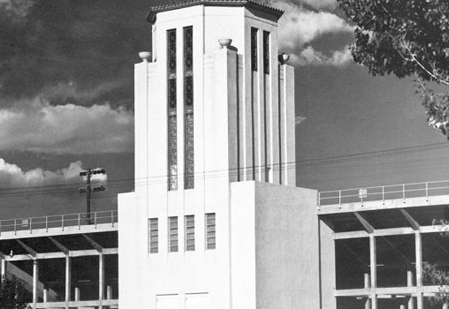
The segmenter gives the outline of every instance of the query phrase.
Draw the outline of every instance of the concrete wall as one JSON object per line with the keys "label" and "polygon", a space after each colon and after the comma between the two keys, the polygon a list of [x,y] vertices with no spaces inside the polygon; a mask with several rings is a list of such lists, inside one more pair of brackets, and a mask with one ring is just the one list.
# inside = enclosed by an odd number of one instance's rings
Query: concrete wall
{"label": "concrete wall", "polygon": [[319,254],[318,221],[315,211],[316,200],[317,196],[316,191],[312,190],[274,185],[261,182],[241,182],[232,184],[231,197],[231,216],[232,296],[234,308],[260,308],[264,309],[285,308],[320,308]]}
{"label": "concrete wall", "polygon": [[321,309],[336,309],[336,299],[334,296],[334,292],[336,288],[336,267],[335,246],[335,242],[333,238],[333,231],[325,224],[321,221],[319,221],[320,245],[319,249],[320,251],[320,266],[321,302]]}

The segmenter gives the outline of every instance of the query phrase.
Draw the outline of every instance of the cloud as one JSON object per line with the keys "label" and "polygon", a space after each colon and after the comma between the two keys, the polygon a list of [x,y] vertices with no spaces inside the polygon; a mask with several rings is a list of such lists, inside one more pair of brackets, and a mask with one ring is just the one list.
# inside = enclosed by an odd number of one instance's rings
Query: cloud
{"label": "cloud", "polygon": [[63,104],[70,103],[78,105],[88,105],[92,102],[99,101],[105,101],[109,103],[119,104],[122,102],[117,102],[117,96],[113,95],[127,86],[125,81],[114,80],[116,81],[107,81],[97,84],[93,87],[83,88],[76,81],[62,82],[44,87],[39,95],[43,100],[47,100],[51,103],[56,103]]}
{"label": "cloud", "polygon": [[353,27],[348,24],[345,20],[330,12],[319,11],[318,12],[307,10],[290,2],[277,2],[276,6],[285,11],[284,15],[279,22],[279,34],[280,48],[290,52],[300,49],[305,45],[326,34],[346,32],[353,33]]}
{"label": "cloud", "polygon": [[[342,49],[341,43],[329,40],[324,43],[322,39],[320,52],[313,45],[320,39],[326,36],[332,36],[344,34],[347,35],[353,33],[354,27],[348,24],[346,21],[330,11],[316,10],[307,9],[303,4],[305,3],[315,8],[330,7],[334,7],[336,2],[333,0],[303,0],[299,1],[295,0],[287,0],[279,1],[271,0],[270,4],[286,12],[279,21],[278,33],[279,35],[279,47],[281,51],[292,54],[292,63],[299,65],[313,64],[340,65],[347,63],[349,53]],[[323,55],[330,54],[329,58]]]}
{"label": "cloud", "polygon": [[[79,172],[83,170],[81,161],[71,162],[68,167],[54,171],[49,171],[38,168],[27,171],[23,171],[19,166],[5,162],[4,158],[0,158],[0,185],[2,189],[19,188],[42,187],[46,186],[48,191],[52,187],[60,185],[80,183],[83,179],[79,176]],[[96,177],[95,182],[104,182],[108,179],[106,175],[100,175]]]}
{"label": "cloud", "polygon": [[[137,52],[148,48],[149,36],[148,24],[145,19],[145,11],[149,8],[146,0],[136,0],[131,2],[119,0],[99,1],[58,1],[36,0],[0,0],[0,40],[1,44],[0,61],[0,97],[10,99],[34,98],[45,89],[57,88],[63,85],[75,84],[77,91],[91,92],[105,85],[119,85],[115,87],[104,88],[99,97],[86,96],[74,104],[92,105],[109,101],[111,105],[116,107],[116,100],[132,109],[133,83],[133,64],[139,60]],[[11,17],[21,20],[25,22],[11,22]],[[126,27],[122,24],[126,20]]]}
{"label": "cloud", "polygon": [[320,52],[315,50],[312,46],[308,46],[297,55],[292,55],[291,59],[291,63],[295,65],[325,65],[342,66],[353,60],[350,51],[348,47],[342,50],[333,51],[330,56],[326,56],[326,55]]}
{"label": "cloud", "polygon": [[62,154],[116,153],[133,151],[133,114],[128,110],[122,107],[114,109],[109,105],[95,105],[88,107],[71,104],[53,106],[43,99],[36,99],[32,102],[18,103],[12,109],[0,109],[0,122],[2,126],[0,133],[0,151],[12,150]]}
{"label": "cloud", "polygon": [[300,116],[296,116],[295,119],[295,125],[299,125],[300,124],[307,119],[307,117],[299,115]]}
{"label": "cloud", "polygon": [[317,9],[324,8],[333,8],[335,7],[337,3],[336,0],[303,0],[299,1],[295,1],[299,3],[303,3],[307,4],[312,7]]}
{"label": "cloud", "polygon": [[28,15],[33,4],[33,0],[0,0],[0,11],[4,13],[2,14],[4,15],[15,21],[20,21],[22,20]]}

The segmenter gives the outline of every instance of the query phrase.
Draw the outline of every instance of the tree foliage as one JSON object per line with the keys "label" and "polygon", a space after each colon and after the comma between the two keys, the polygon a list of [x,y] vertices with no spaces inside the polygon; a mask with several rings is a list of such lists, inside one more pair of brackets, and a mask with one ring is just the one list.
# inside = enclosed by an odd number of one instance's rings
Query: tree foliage
{"label": "tree foliage", "polygon": [[412,75],[417,76],[417,92],[422,97],[429,124],[440,130],[449,138],[448,106],[449,104],[448,95],[437,95],[426,86],[425,81],[430,81],[449,86],[449,1],[445,0],[337,0],[340,7],[351,21],[356,24],[355,41],[350,48],[355,62],[367,67],[372,76],[378,75],[393,74],[400,78]]}
{"label": "tree foliage", "polygon": [[445,269],[434,264],[427,263],[423,263],[423,277],[424,281],[431,284],[431,285],[435,285],[439,286],[438,291],[430,298],[431,304],[449,304],[449,287],[447,284],[449,281],[449,270]]}
{"label": "tree foliage", "polygon": [[2,276],[0,283],[0,308],[5,309],[24,309],[28,307],[27,299],[29,294],[25,288],[22,283],[21,283],[15,279],[10,279]]}

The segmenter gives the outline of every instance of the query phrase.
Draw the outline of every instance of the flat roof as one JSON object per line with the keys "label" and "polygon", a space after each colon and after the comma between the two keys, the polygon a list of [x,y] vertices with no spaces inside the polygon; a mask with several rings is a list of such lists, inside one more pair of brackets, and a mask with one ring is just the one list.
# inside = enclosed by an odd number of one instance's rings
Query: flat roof
{"label": "flat roof", "polygon": [[282,15],[283,11],[260,2],[253,0],[183,0],[177,2],[156,6],[151,7],[149,12],[147,16],[147,21],[154,23],[157,13],[198,5],[213,6],[242,6],[250,8],[254,8],[263,11],[267,12],[275,16],[279,19]]}

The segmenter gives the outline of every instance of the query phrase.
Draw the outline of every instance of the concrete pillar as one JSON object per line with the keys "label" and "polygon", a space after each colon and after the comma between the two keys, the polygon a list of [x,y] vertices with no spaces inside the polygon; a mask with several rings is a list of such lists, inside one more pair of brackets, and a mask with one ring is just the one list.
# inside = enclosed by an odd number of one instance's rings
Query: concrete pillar
{"label": "concrete pillar", "polygon": [[80,301],[80,289],[77,287],[75,287],[75,300],[76,302]]}
{"label": "concrete pillar", "polygon": [[66,255],[65,279],[65,295],[66,309],[69,309],[69,304],[71,297],[71,261],[69,255]]}
{"label": "concrete pillar", "polygon": [[107,286],[106,297],[106,299],[110,300],[111,298],[112,300],[112,288],[111,286]]}
{"label": "concrete pillar", "polygon": [[45,289],[43,291],[43,303],[47,303],[48,301],[48,291],[49,290]]}
{"label": "concrete pillar", "polygon": [[[366,273],[364,275],[364,287],[365,289],[369,289],[370,287],[370,274]],[[371,301],[369,297],[365,300],[365,309],[371,309]]]}
{"label": "concrete pillar", "polygon": [[449,309],[449,304],[448,303],[444,303],[442,306],[442,309]]}
{"label": "concrete pillar", "polygon": [[2,259],[1,262],[1,274],[2,278],[6,276],[7,268],[7,264],[6,260]]}
{"label": "concrete pillar", "polygon": [[368,297],[365,302],[365,309],[371,309],[371,299]]}
{"label": "concrete pillar", "polygon": [[[409,270],[408,272],[407,270],[407,285],[408,287],[412,287],[414,285],[413,282],[413,272]],[[414,309],[414,300],[412,296],[410,296],[408,300],[408,303],[407,308],[410,309]]]}
{"label": "concrete pillar", "polygon": [[364,276],[364,287],[365,289],[369,289],[370,287],[370,275],[367,273],[365,273]]}
{"label": "concrete pillar", "polygon": [[37,308],[36,307],[38,300],[38,293],[37,289],[38,277],[39,276],[38,271],[38,262],[37,260],[33,260],[33,283],[32,292],[33,308]]}
{"label": "concrete pillar", "polygon": [[369,236],[370,252],[370,266],[371,288],[371,303],[372,309],[377,309],[377,297],[376,293],[377,283],[377,263],[376,240],[374,236],[375,235],[371,233]]}
{"label": "concrete pillar", "polygon": [[102,301],[104,298],[104,283],[105,279],[104,268],[104,256],[101,252],[99,255],[99,309],[101,309],[103,308]]}
{"label": "concrete pillar", "polygon": [[415,242],[416,274],[416,286],[418,287],[417,292],[417,308],[420,309],[424,309],[423,302],[423,294],[421,289],[419,289],[423,286],[422,277],[422,239],[420,231],[418,230],[419,231],[415,231]]}
{"label": "concrete pillar", "polygon": [[407,286],[409,287],[413,286],[413,272],[409,270],[408,272],[407,270]]}

